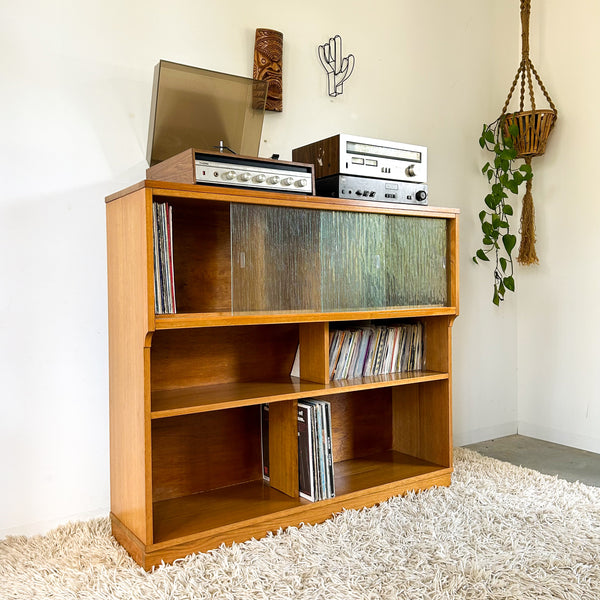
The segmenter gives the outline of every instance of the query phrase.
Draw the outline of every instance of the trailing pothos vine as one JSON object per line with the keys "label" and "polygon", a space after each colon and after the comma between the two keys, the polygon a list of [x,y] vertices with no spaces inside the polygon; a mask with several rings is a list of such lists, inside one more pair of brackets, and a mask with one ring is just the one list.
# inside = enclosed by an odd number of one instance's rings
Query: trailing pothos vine
{"label": "trailing pothos vine", "polygon": [[517,168],[514,162],[517,158],[514,140],[519,134],[519,128],[515,125],[507,127],[504,115],[488,126],[484,124],[479,143],[482,148],[491,151],[495,158],[483,166],[482,172],[487,178],[492,190],[484,198],[486,208],[479,213],[479,217],[483,234],[482,245],[473,257],[475,264],[479,261],[494,262],[494,270],[493,303],[498,306],[504,298],[506,291],[515,291],[514,268],[512,252],[516,245],[516,236],[511,233],[509,219],[513,214],[513,209],[508,200],[508,193],[517,194],[519,187],[522,183],[531,179],[533,175],[530,165],[523,164]]}

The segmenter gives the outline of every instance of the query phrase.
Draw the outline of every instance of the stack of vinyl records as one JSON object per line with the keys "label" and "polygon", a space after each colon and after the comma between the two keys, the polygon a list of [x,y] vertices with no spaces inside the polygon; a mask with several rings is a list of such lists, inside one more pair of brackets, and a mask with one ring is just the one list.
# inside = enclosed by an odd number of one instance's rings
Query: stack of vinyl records
{"label": "stack of vinyl records", "polygon": [[335,493],[334,473],[331,434],[331,412],[330,403],[322,400],[311,399],[298,401],[298,452],[299,492],[300,496],[311,501],[321,500],[334,497]]}
{"label": "stack of vinyl records", "polygon": [[369,326],[340,330],[332,330],[330,334],[330,350],[329,355],[330,379],[336,380],[420,370],[423,368],[424,356],[423,327],[421,322],[393,326]]}
{"label": "stack of vinyl records", "polygon": [[172,207],[166,203],[153,203],[154,272],[155,314],[167,314],[176,312],[175,289],[173,263]]}

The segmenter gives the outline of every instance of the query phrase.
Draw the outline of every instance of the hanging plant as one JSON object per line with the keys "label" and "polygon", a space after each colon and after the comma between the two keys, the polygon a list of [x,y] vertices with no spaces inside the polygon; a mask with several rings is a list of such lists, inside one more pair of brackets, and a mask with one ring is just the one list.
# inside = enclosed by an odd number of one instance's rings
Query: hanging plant
{"label": "hanging plant", "polygon": [[[494,155],[493,160],[485,164],[482,170],[491,185],[491,193],[485,196],[486,209],[479,213],[483,234],[483,247],[477,250],[474,261],[490,261],[489,254],[495,255],[493,303],[497,305],[503,300],[506,290],[515,291],[514,270],[512,251],[516,245],[516,236],[510,232],[510,216],[514,215],[512,205],[508,203],[507,191],[517,194],[520,185],[525,181],[526,187],[521,214],[521,240],[517,261],[524,266],[539,263],[535,248],[535,214],[532,195],[532,176],[531,161],[533,157],[543,155],[547,141],[557,118],[557,110],[550,97],[529,56],[529,25],[531,0],[520,0],[520,10],[522,30],[522,59],[499,118],[490,125],[484,125],[479,142],[481,147],[490,150]],[[550,105],[550,109],[536,109],[533,85],[534,78]],[[518,112],[508,113],[508,105],[520,79],[520,104]],[[529,91],[531,110],[525,110],[524,103],[526,85]],[[517,159],[524,159],[525,163],[517,168],[513,162]]]}
{"label": "hanging plant", "polygon": [[512,252],[516,245],[516,236],[510,232],[510,218],[514,213],[512,205],[508,202],[509,192],[517,195],[520,184],[533,178],[530,165],[526,164],[516,167],[517,152],[513,138],[518,135],[518,128],[513,123],[505,133],[505,117],[501,117],[490,125],[484,125],[479,142],[481,147],[488,150],[494,154],[494,158],[483,166],[482,171],[491,185],[491,190],[484,200],[486,208],[479,213],[483,237],[482,241],[483,247],[479,248],[473,258],[474,262],[483,261],[490,261],[490,254],[494,259],[494,274],[493,303],[497,305],[503,300],[506,290],[515,292],[514,267]]}

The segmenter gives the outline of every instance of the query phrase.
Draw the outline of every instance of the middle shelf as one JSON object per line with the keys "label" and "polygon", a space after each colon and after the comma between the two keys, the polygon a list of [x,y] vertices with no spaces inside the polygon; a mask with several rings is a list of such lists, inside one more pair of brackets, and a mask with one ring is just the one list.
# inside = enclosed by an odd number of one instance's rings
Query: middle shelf
{"label": "middle shelf", "polygon": [[239,382],[171,389],[152,392],[152,403],[151,418],[156,419],[273,402],[331,395],[343,392],[349,392],[402,385],[414,384],[448,379],[448,373],[432,371],[415,371],[332,381],[325,384],[311,382],[292,377],[275,381],[265,381]]}

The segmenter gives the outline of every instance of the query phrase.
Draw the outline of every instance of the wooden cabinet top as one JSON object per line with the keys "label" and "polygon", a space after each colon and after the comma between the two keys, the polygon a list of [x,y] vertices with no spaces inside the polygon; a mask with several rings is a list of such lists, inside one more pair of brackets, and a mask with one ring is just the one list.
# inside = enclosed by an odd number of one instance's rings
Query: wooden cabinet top
{"label": "wooden cabinet top", "polygon": [[379,213],[411,216],[434,217],[451,219],[456,218],[460,211],[454,208],[427,206],[414,206],[406,204],[382,202],[290,194],[242,188],[236,188],[175,183],[149,180],[143,180],[125,189],[110,195],[106,199],[107,203],[111,202],[139,190],[144,189],[155,195],[194,200],[204,200],[239,203],[245,203],[313,209]]}

